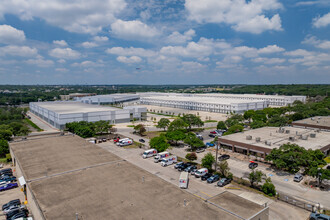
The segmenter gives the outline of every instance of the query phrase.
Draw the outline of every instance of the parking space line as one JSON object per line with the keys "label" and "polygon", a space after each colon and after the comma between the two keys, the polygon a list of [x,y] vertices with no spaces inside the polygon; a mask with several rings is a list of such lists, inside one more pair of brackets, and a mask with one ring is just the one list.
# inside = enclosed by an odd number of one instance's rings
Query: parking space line
{"label": "parking space line", "polygon": [[213,197],[208,194],[202,191],[199,191],[202,193],[208,196],[209,197]]}

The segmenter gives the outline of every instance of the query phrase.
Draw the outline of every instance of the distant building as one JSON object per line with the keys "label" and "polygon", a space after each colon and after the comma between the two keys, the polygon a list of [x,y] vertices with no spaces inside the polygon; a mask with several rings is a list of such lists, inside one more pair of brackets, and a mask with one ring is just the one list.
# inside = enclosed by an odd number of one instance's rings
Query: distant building
{"label": "distant building", "polygon": [[65,101],[63,102],[33,102],[29,103],[30,111],[34,114],[38,116],[45,121],[55,127],[59,129],[64,129],[66,123],[78,121],[96,122],[102,120],[108,121],[112,124],[128,122],[132,121],[133,119],[138,120],[146,120],[147,115],[147,110],[145,107],[135,106],[125,107],[122,109],[118,108],[93,105],[76,102]]}
{"label": "distant building", "polygon": [[115,93],[117,94],[101,95],[92,96],[84,97],[75,97],[74,100],[77,101],[88,104],[96,104],[100,105],[105,104],[116,104],[131,101],[137,100],[141,97],[139,95],[135,94],[124,94]]}
{"label": "distant building", "polygon": [[95,93],[72,93],[68,95],[60,95],[61,100],[64,101],[72,100],[74,98],[78,97],[93,96],[97,94]]}
{"label": "distant building", "polygon": [[309,118],[292,122],[292,126],[296,127],[311,128],[315,128],[323,130],[330,131],[330,116],[317,116]]}

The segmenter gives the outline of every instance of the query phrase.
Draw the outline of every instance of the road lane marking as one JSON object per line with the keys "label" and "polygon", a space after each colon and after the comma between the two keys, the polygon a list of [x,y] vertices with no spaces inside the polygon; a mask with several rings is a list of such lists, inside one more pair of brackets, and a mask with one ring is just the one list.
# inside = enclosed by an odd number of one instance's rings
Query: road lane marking
{"label": "road lane marking", "polygon": [[199,191],[202,193],[208,196],[209,197],[213,197],[208,194],[202,191]]}

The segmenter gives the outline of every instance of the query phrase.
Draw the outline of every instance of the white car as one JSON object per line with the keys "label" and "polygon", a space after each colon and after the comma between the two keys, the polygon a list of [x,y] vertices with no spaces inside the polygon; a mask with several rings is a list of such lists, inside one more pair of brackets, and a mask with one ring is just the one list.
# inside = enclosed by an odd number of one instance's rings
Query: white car
{"label": "white car", "polygon": [[4,214],[5,214],[18,210],[26,209],[26,206],[24,205],[13,205],[15,206],[11,206],[4,210],[3,209]]}

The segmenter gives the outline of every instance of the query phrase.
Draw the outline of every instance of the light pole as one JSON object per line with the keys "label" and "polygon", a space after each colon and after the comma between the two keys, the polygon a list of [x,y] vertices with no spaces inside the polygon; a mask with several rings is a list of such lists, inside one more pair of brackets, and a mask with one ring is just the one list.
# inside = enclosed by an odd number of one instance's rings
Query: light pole
{"label": "light pole", "polygon": [[219,144],[219,140],[217,140],[216,143],[217,143],[216,146],[216,152],[215,165],[215,173],[217,171],[217,167],[218,153]]}
{"label": "light pole", "polygon": [[320,179],[321,173],[320,172],[321,168],[318,168],[317,177],[318,175],[318,185],[320,188]]}

